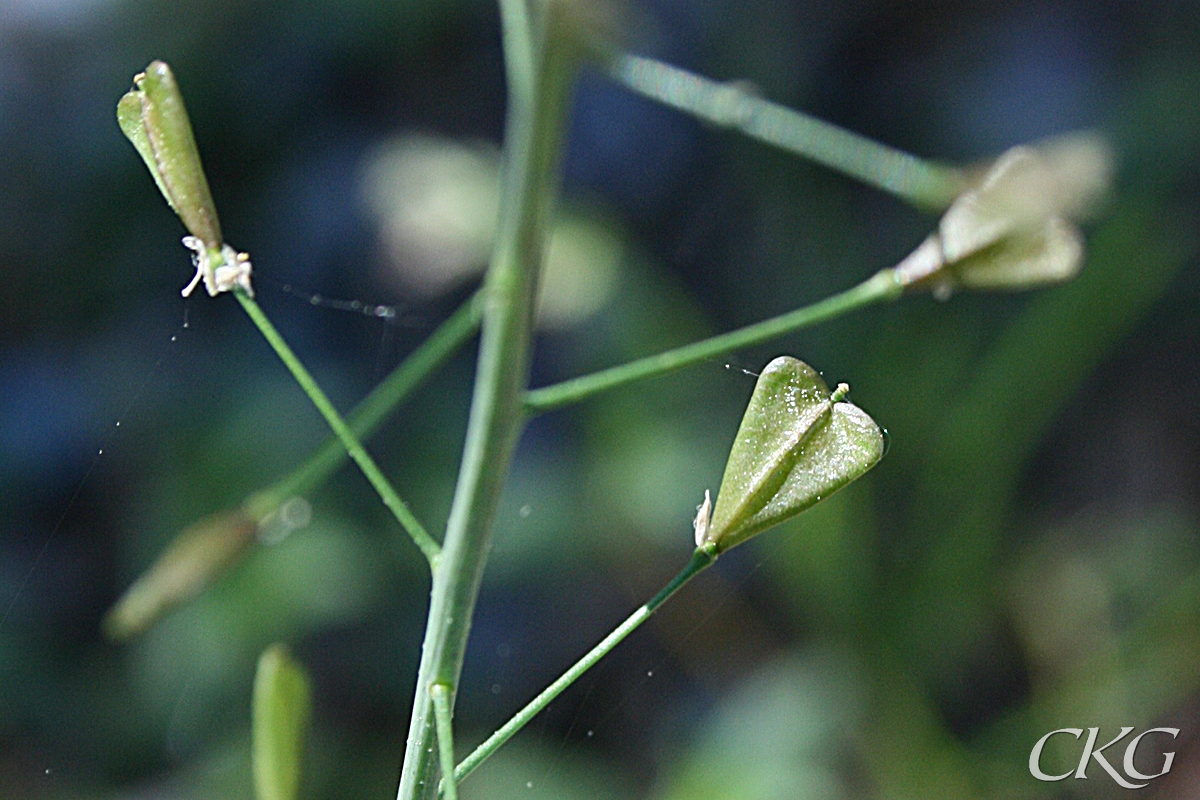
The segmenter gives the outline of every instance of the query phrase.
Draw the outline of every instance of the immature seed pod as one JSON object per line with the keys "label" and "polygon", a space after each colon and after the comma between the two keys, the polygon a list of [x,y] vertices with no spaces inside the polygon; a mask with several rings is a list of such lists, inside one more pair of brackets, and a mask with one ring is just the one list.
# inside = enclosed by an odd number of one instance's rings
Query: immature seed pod
{"label": "immature seed pod", "polygon": [[105,616],[103,626],[105,633],[113,640],[123,640],[143,632],[167,612],[198,594],[218,575],[239,559],[254,540],[258,527],[254,519],[239,509],[215,514],[190,525],[168,547],[157,560],[121,597]]}
{"label": "immature seed pod", "polygon": [[286,646],[278,643],[266,649],[260,657],[254,683],[252,717],[252,761],[255,789],[257,800],[295,800],[298,794],[305,741],[311,718],[311,696],[308,678],[302,666],[292,658]]}
{"label": "immature seed pod", "polygon": [[958,197],[942,217],[936,231],[895,269],[902,285],[931,289],[937,297],[946,298],[956,289],[1019,290],[1070,280],[1079,271],[1083,256],[1083,239],[1074,222],[1087,216],[1108,191],[1112,170],[1112,156],[1106,142],[1093,134],[1072,134],[1034,146],[1019,146],[1006,151],[989,167],[978,182]]}
{"label": "immature seed pod", "polygon": [[863,475],[882,458],[884,447],[883,433],[869,415],[844,399],[850,388],[843,383],[832,393],[816,371],[793,357],[779,356],[762,371],[733,443],[711,519],[707,518],[707,504],[702,507],[695,526],[698,548],[714,544],[717,554],[806,509]]}
{"label": "immature seed pod", "polygon": [[[117,110],[118,123],[122,131],[131,142],[145,163],[157,186],[171,208],[176,209],[167,187],[163,181],[153,149],[143,119],[143,105],[144,95],[138,88],[128,92],[119,99]],[[135,82],[140,78],[140,73],[135,78]]]}
{"label": "immature seed pod", "polygon": [[183,99],[170,67],[164,62],[156,60],[134,78],[135,87],[118,102],[118,120],[122,130],[142,156],[169,205],[177,213],[187,229],[210,249],[219,249],[223,242],[216,210],[201,162]]}
{"label": "immature seed pod", "polygon": [[202,279],[209,296],[239,288],[254,297],[250,280],[252,267],[247,254],[239,252],[223,242],[218,217],[200,158],[184,102],[170,67],[157,59],[134,77],[135,87],[118,101],[117,116],[120,127],[145,162],[163,196],[191,234],[182,241],[192,252],[197,275],[181,292],[188,297]]}

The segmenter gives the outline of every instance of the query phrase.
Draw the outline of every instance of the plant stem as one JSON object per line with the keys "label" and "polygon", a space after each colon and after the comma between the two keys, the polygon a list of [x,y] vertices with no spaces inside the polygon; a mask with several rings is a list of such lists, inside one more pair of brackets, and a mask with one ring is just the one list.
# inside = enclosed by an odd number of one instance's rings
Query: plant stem
{"label": "plant stem", "polygon": [[[370,436],[404,399],[477,331],[482,314],[482,292],[472,296],[448,318],[353,410],[346,420],[352,433],[361,441]],[[272,485],[250,495],[243,503],[243,507],[260,525],[289,498],[310,492],[346,461],[348,453],[340,438],[335,435],[328,439],[291,473]]]}
{"label": "plant stem", "polygon": [[[463,457],[439,564],[434,573],[431,601],[398,795],[399,800],[415,800],[435,794],[437,782],[431,763],[433,724],[429,687],[436,683],[448,686],[452,707],[489,544],[490,531],[503,482],[525,418],[520,402],[526,386],[536,290],[553,203],[568,100],[579,57],[562,2],[545,3],[538,62],[531,93],[510,92],[506,124],[502,214],[492,258],[485,281],[485,305],[476,379]],[[515,21],[507,14],[501,20],[507,26]]]}
{"label": "plant stem", "polygon": [[903,286],[897,281],[894,269],[889,268],[880,271],[867,280],[850,289],[805,307],[720,335],[593,373],[529,391],[525,395],[525,408],[532,413],[540,413],[578,402],[600,392],[634,381],[667,373],[698,362],[739,349],[759,344],[784,334],[835,318],[873,303],[895,300],[902,294]]}
{"label": "plant stem", "polygon": [[338,437],[351,458],[355,461],[388,508],[405,529],[429,562],[435,569],[439,559],[439,546],[429,535],[398,495],[321,389],[254,300],[238,288],[234,293],[239,302]]}
{"label": "plant stem", "polygon": [[716,561],[715,547],[711,545],[707,548],[697,548],[686,566],[661,590],[649,601],[638,609],[557,679],[538,695],[464,759],[454,771],[455,782],[459,783],[575,681],[653,614],[655,610],[693,577]]}
{"label": "plant stem", "polygon": [[533,84],[535,69],[533,48],[534,38],[529,16],[528,0],[499,0],[499,7],[502,21],[502,49],[504,57],[507,91],[517,96],[514,102],[525,107],[531,107],[534,88]]}
{"label": "plant stem", "polygon": [[446,800],[457,800],[457,783],[454,773],[454,749],[450,695],[450,688],[443,684],[434,684],[430,689],[436,723],[440,763],[443,776],[444,796]]}
{"label": "plant stem", "polygon": [[966,187],[965,175],[956,168],[928,161],[851,132],[817,118],[758,97],[735,84],[720,83],[652,59],[624,54],[610,60],[608,71],[611,77],[637,93],[720,126],[735,129],[751,137],[815,161],[924,208],[943,209]]}

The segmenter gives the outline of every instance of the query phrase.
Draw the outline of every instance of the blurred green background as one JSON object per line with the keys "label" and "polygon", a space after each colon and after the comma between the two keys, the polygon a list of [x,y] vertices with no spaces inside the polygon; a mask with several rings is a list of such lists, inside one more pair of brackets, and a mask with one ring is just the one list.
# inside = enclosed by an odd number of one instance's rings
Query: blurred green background
{"label": "blurred green background", "polygon": [[[1142,792],[1157,797],[1195,797],[1200,763],[1200,325],[1196,249],[1200,151],[1200,5],[1193,2],[848,3],[639,0],[622,9],[628,48],[722,79],[748,80],[760,94],[925,156],[970,163],[1053,133],[1096,127],[1112,137],[1121,161],[1114,201],[1088,231],[1089,261],[1074,284],[1030,294],[911,298],[536,419],[523,437],[502,505],[457,707],[460,757],[653,592],[687,560],[695,505],[716,486],[756,370],[780,352],[811,362],[889,430],[889,454],[867,478],[789,524],[729,553],[463,785],[465,798],[938,798],[1112,795],[1120,791],[1094,763],[1088,781],[1039,784],[1026,769],[1032,743],[1055,727],[1178,726],[1175,768]],[[342,409],[349,409],[471,291],[488,250],[504,104],[497,12],[491,2],[2,0],[0,18],[0,798],[250,798],[249,700],[255,657],[270,641],[285,640],[313,675],[316,715],[305,798],[394,797],[429,588],[421,560],[356,471],[347,468],[312,498],[312,524],[254,553],[202,596],[129,645],[111,645],[98,633],[102,613],[183,527],[281,476],[326,436],[321,421],[231,299],[177,294],[192,274],[178,224],[115,123],[115,102],[152,57],[170,61],[182,85],[228,241],[252,254],[260,302]],[[655,106],[589,72],[577,92],[533,382],[544,384],[792,309],[854,284],[915,248],[936,220],[849,180]],[[464,431],[474,355],[468,348],[422,390],[369,445],[416,513],[438,532],[448,509]],[[330,308],[329,297],[395,307],[388,320]],[[1044,763],[1073,764],[1067,742]]]}

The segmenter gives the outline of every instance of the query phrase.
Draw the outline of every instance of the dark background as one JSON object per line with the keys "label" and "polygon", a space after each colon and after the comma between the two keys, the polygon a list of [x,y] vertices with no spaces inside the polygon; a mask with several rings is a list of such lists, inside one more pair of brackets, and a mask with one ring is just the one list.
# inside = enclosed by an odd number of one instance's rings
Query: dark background
{"label": "dark background", "polygon": [[[889,430],[889,453],[872,475],[789,524],[729,554],[557,702],[463,787],[466,798],[752,798],[1105,796],[1119,791],[1094,762],[1088,780],[1039,785],[1026,770],[1032,742],[1055,727],[1179,726],[1176,765],[1145,796],[1195,797],[1200,759],[1200,460],[1197,229],[1200,141],[1200,5],[1184,2],[752,3],[657,0],[624,8],[627,46],[718,79],[747,79],[762,95],[927,157],[975,163],[1016,144],[1083,127],[1105,131],[1120,154],[1118,185],[1104,214],[1088,226],[1089,260],[1077,282],[1032,294],[910,298],[538,418],[524,434],[502,506],[456,713],[461,756],[654,591],[687,559],[695,504],[716,485],[757,369],[785,351],[814,364]],[[191,273],[179,226],[115,122],[115,102],[152,57],[172,63],[186,98],[228,241],[252,254],[260,302],[341,408],[349,409],[469,293],[486,244],[486,201],[503,121],[504,89],[496,8],[485,2],[146,2],[2,0],[0,29],[0,796],[16,798],[249,798],[248,704],[255,657],[270,641],[286,640],[314,679],[316,712],[305,798],[390,798],[395,791],[429,589],[419,558],[356,471],[347,467],[313,497],[313,524],[248,557],[202,596],[129,645],[110,645],[98,631],[103,612],[183,527],[283,475],[326,435],[322,422],[230,297],[178,296]],[[593,71],[579,83],[564,171],[565,269],[554,287],[578,302],[548,317],[536,346],[534,386],[779,314],[851,285],[908,254],[936,220],[847,179],[636,98]],[[469,348],[420,391],[369,445],[404,497],[435,533],[443,527],[461,447],[475,354]],[[308,302],[316,295],[396,306],[391,322]],[[437,198],[449,209],[412,229],[395,220]],[[460,239],[476,243],[454,262],[438,257]]]}

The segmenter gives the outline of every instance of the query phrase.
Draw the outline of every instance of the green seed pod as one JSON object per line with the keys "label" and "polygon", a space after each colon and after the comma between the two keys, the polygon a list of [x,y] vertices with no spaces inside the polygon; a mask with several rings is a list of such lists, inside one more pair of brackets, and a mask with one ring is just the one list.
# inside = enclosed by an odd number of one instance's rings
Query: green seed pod
{"label": "green seed pod", "polygon": [[219,251],[223,242],[216,210],[203,169],[183,99],[171,70],[166,63],[156,60],[134,78],[135,88],[122,97],[118,104],[118,121],[122,130],[142,156],[163,195],[189,231],[203,242],[207,249]]}
{"label": "green seed pod", "polygon": [[989,167],[977,184],[958,197],[942,218],[935,232],[895,269],[902,285],[930,289],[943,299],[958,289],[1019,290],[1066,281],[1075,276],[1083,263],[1083,240],[1073,222],[1086,216],[1107,193],[1112,171],[1112,157],[1104,140],[1091,135],[1077,134],[1052,140],[1035,147],[1019,146],[1006,151]]}
{"label": "green seed pod", "polygon": [[187,298],[202,280],[210,296],[239,288],[253,298],[251,279],[252,267],[248,255],[224,244],[215,207],[202,165],[182,96],[168,64],[155,60],[144,71],[134,76],[135,87],[118,101],[117,116],[120,127],[145,162],[163,196],[191,234],[182,241],[192,251],[196,275],[181,293]]}
{"label": "green seed pod", "polygon": [[117,112],[118,122],[122,131],[134,146],[146,165],[160,191],[173,210],[175,208],[167,188],[162,179],[148,135],[142,119],[143,109],[143,94],[136,89],[126,93],[118,103]]}
{"label": "green seed pod", "polygon": [[715,507],[707,520],[707,501],[701,508],[695,525],[697,547],[714,545],[717,554],[804,510],[866,473],[884,454],[883,434],[869,415],[844,399],[849,388],[843,383],[832,393],[815,370],[794,358],[782,355],[769,363],[760,376],[731,449]]}
{"label": "green seed pod", "polygon": [[298,794],[305,741],[311,718],[311,699],[309,682],[303,667],[291,657],[286,645],[274,644],[265,650],[260,658],[254,683],[252,717],[252,753],[254,781],[257,800],[295,800]]}

